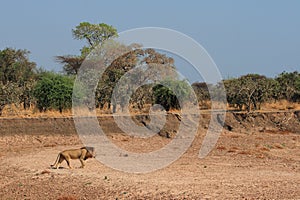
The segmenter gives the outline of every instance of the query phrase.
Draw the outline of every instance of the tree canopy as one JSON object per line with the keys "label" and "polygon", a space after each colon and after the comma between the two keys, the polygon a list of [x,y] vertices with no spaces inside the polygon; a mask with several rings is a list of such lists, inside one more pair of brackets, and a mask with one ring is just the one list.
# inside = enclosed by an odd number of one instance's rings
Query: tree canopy
{"label": "tree canopy", "polygon": [[36,63],[30,61],[29,56],[30,52],[27,50],[16,49],[10,48],[6,48],[0,51],[0,116],[2,111],[6,105],[11,104],[18,104],[22,103],[25,109],[29,107],[32,100],[32,93],[31,91],[35,81]]}
{"label": "tree canopy", "polygon": [[75,27],[72,31],[72,32],[74,39],[82,40],[86,40],[88,44],[89,47],[94,47],[101,44],[108,39],[118,36],[117,29],[112,26],[104,23],[96,24],[92,24],[88,22],[81,22],[80,24]]}
{"label": "tree canopy", "polygon": [[118,36],[116,28],[110,25],[104,23],[96,24],[92,24],[88,22],[81,22],[80,24],[75,27],[72,31],[72,32],[74,39],[82,40],[86,40],[87,42],[87,46],[85,46],[79,51],[81,51],[81,55],[70,55],[56,56],[56,61],[64,65],[63,68],[64,72],[68,74],[77,74],[80,67],[82,63],[86,57],[91,51],[94,48],[99,45],[101,45],[107,40],[111,38],[116,37]]}

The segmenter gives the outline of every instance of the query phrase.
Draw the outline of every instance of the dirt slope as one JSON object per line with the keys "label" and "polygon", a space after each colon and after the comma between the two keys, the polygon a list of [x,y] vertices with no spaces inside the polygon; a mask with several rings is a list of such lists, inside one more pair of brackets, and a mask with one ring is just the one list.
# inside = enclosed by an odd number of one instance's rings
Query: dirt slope
{"label": "dirt slope", "polygon": [[[236,125],[244,124],[246,119],[238,124],[234,124],[228,119],[227,123],[234,128],[230,131],[224,130],[212,152],[205,159],[199,159],[198,154],[206,131],[205,126],[199,129],[196,139],[186,153],[178,160],[167,167],[151,173],[143,174],[132,174],[118,171],[110,168],[93,159],[87,161],[86,169],[79,169],[80,162],[75,160],[72,163],[76,169],[70,170],[66,168],[57,170],[48,168],[54,162],[59,151],[70,148],[83,146],[72,128],[72,119],[65,119],[38,119],[32,124],[25,120],[13,121],[1,120],[0,153],[0,199],[300,199],[300,135],[286,130],[276,130],[268,124],[262,124],[266,129],[255,127],[249,133]],[[143,152],[152,150],[170,142],[171,138],[156,136],[149,139],[140,139],[124,135],[117,127],[112,127],[113,119],[109,117],[104,119],[100,123],[110,131],[108,135],[112,142],[119,146],[135,152]]]}

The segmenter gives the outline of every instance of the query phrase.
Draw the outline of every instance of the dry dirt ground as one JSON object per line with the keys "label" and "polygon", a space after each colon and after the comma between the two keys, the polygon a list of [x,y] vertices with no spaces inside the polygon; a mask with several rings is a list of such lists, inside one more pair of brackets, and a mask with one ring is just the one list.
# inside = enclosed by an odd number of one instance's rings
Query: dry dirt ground
{"label": "dry dirt ground", "polygon": [[[52,135],[48,133],[36,135],[26,134],[22,135],[0,135],[0,177],[0,199],[124,199],[300,199],[300,134],[278,131],[246,133],[223,131],[216,146],[206,158],[199,160],[198,155],[206,129],[200,129],[192,145],[182,157],[167,167],[147,174],[131,174],[115,170],[102,164],[95,159],[87,160],[86,169],[79,168],[80,164],[79,160],[71,160],[75,169],[69,170],[65,162],[62,169],[50,169],[58,154],[61,150],[82,146],[76,134],[64,135]],[[172,139],[155,136],[150,139],[139,139],[118,133],[109,136],[112,142],[120,146],[136,152],[154,149],[167,143]]]}

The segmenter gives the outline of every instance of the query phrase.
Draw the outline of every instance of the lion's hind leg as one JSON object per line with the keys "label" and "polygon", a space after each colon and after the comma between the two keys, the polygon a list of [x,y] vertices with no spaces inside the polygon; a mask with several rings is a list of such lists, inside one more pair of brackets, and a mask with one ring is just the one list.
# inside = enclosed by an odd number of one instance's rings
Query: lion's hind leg
{"label": "lion's hind leg", "polygon": [[60,165],[62,161],[63,163],[64,159],[66,161],[69,168],[72,169],[71,162],[70,164],[71,157],[67,154],[62,154],[62,156],[60,156],[64,158],[63,159],[59,161],[59,163]]}
{"label": "lion's hind leg", "polygon": [[63,158],[62,157],[61,153],[59,153],[55,162],[52,166],[51,164],[51,168],[56,169],[58,169],[60,164],[61,163]]}
{"label": "lion's hind leg", "polygon": [[63,154],[61,154],[57,165],[58,170],[60,166],[63,161],[66,160],[68,164],[69,166],[69,164],[66,158]]}
{"label": "lion's hind leg", "polygon": [[[58,155],[58,157],[54,165],[52,165],[52,168],[55,169],[59,169],[60,166],[63,161],[65,160],[68,161],[66,159],[64,155],[61,153]],[[67,162],[68,164],[69,166],[69,163]]]}

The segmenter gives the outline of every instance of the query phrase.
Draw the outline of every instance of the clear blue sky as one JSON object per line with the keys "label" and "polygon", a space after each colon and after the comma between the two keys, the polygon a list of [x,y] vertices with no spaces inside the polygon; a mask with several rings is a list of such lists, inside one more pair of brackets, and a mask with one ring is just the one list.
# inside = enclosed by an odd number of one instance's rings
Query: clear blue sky
{"label": "clear blue sky", "polygon": [[224,78],[233,77],[248,73],[257,73],[272,77],[284,71],[300,71],[300,1],[294,0],[281,1],[271,0],[258,1],[253,0],[243,1],[234,0],[218,1],[212,0],[202,1],[198,0],[190,1],[153,0],[143,1],[139,0],[117,1],[111,1],[89,0],[85,1],[69,0],[53,0],[49,1],[33,0],[20,1],[12,0],[6,1],[2,0],[0,10],[0,49],[8,47],[27,49],[31,52],[31,59],[44,68],[50,70],[61,71],[62,67],[53,60],[56,55],[79,54],[79,50],[85,43],[72,39],[71,29],[83,21],[94,23],[105,23],[115,26],[119,32],[133,28],[150,26],[170,28],[181,32],[193,38],[205,48],[217,64]]}

